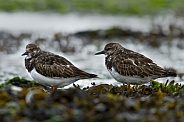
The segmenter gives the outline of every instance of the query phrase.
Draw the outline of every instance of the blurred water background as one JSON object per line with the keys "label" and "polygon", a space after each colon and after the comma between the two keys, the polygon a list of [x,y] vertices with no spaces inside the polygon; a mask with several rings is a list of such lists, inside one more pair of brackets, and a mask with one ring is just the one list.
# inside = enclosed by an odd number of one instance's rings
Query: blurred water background
{"label": "blurred water background", "polygon": [[102,50],[105,45],[110,42],[117,42],[126,48],[136,51],[145,55],[150,58],[159,65],[166,68],[171,68],[175,70],[179,73],[179,76],[175,78],[164,78],[157,80],[164,83],[167,79],[176,81],[183,84],[184,64],[184,17],[183,13],[184,7],[184,2],[177,0],[173,1],[155,0],[146,1],[142,0],[138,2],[135,0],[126,0],[122,1],[104,0],[100,1],[94,0],[80,0],[76,1],[72,0],[67,1],[53,0],[52,2],[48,0],[42,0],[38,1],[34,0],[26,0],[28,1],[17,0],[13,1],[9,0],[5,2],[5,0],[1,0],[0,5],[0,82],[2,83],[16,76],[22,77],[27,79],[31,79],[24,66],[24,59],[21,55],[25,50],[25,46],[29,43],[34,43],[40,46],[44,50],[53,52],[65,57],[78,67],[86,71],[99,75],[99,79],[89,79],[75,82],[81,86],[89,86],[93,81],[97,84],[103,83],[112,84],[120,84],[112,78],[106,69],[104,62],[104,56],[95,56],[94,53],[100,50]]}

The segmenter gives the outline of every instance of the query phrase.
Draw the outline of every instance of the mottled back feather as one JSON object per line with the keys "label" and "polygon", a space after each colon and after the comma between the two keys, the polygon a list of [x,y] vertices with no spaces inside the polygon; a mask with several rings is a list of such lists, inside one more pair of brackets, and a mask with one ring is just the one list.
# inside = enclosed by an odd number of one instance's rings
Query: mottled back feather
{"label": "mottled back feather", "polygon": [[44,51],[40,51],[39,54],[34,57],[30,59],[25,59],[25,65],[29,72],[34,68],[35,68],[37,72],[47,77],[56,78],[70,78],[75,77],[79,79],[92,78],[98,77],[96,76],[98,75],[88,73],[84,71],[83,71],[76,67],[69,61],[63,57],[58,55],[56,55],[52,53]]}
{"label": "mottled back feather", "polygon": [[170,72],[167,70],[163,68],[162,68],[156,64],[150,59],[141,54],[138,53],[127,49],[122,47],[118,47],[113,53],[108,53],[111,55],[107,55],[105,61],[106,65],[108,70],[112,70],[113,67],[120,75],[127,76],[140,76],[141,78],[148,77],[157,78],[171,76],[176,76],[176,73],[172,72]]}

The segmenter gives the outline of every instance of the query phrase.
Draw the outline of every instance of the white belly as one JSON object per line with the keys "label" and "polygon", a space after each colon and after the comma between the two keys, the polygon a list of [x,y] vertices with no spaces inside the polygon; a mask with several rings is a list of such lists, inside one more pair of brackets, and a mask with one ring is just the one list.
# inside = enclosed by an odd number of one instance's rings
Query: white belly
{"label": "white belly", "polygon": [[119,82],[125,83],[128,84],[141,84],[149,82],[151,79],[151,77],[146,77],[142,78],[138,76],[123,76],[121,75],[117,72],[116,71],[113,67],[112,70],[108,70],[113,78]]}
{"label": "white belly", "polygon": [[30,73],[31,76],[34,80],[43,85],[50,86],[55,86],[60,87],[58,86],[63,87],[75,82],[75,81],[79,79],[75,78],[52,78],[46,77],[38,73],[35,69],[35,67]]}

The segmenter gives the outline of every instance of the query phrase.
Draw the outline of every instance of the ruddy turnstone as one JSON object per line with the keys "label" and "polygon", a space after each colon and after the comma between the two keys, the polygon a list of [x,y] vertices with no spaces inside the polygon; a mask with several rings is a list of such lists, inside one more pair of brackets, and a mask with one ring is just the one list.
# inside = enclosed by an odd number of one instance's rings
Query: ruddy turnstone
{"label": "ruddy turnstone", "polygon": [[175,77],[176,75],[176,73],[172,71],[167,70],[159,66],[150,59],[141,54],[125,48],[120,45],[121,44],[115,43],[110,43],[106,45],[103,51],[97,53],[94,55],[104,54],[105,56],[105,63],[108,70],[114,79],[120,82],[128,84],[142,84],[158,78],[166,77],[171,76]]}
{"label": "ruddy turnstone", "polygon": [[50,90],[54,91],[58,87],[63,87],[75,82],[76,81],[81,79],[96,78],[97,76],[98,75],[88,73],[84,71],[83,71],[76,67],[69,61],[63,57],[46,51],[41,50],[39,47],[34,44],[28,44],[26,47],[26,52],[22,54],[22,56],[26,55],[25,60],[25,66],[28,72],[30,73],[31,77],[39,83],[45,86],[49,86],[53,89]]}

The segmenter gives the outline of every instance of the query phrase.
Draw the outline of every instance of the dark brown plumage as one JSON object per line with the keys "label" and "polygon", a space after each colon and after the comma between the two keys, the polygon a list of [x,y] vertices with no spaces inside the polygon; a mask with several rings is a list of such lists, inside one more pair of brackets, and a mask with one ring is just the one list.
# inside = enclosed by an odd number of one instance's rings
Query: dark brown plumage
{"label": "dark brown plumage", "polygon": [[[63,86],[68,85],[80,79],[95,78],[97,77],[97,75],[88,73],[84,71],[83,71],[76,67],[69,61],[63,57],[52,53],[50,52],[44,51],[34,44],[28,44],[26,47],[26,52],[23,54],[21,55],[27,55],[25,59],[25,66],[28,71],[35,80],[44,85],[57,86]],[[49,78],[48,82],[47,83],[47,79],[40,78],[40,75],[38,79],[38,75],[37,73],[35,77],[35,72],[31,72],[34,70],[38,73],[47,78]],[[52,83],[49,79],[53,79],[53,84]],[[71,79],[71,81],[67,81],[70,79]],[[55,82],[54,80],[58,79]],[[44,80],[46,81],[41,81]]]}
{"label": "dark brown plumage", "polygon": [[96,53],[96,55],[100,54],[104,54],[106,55],[105,62],[106,65],[108,70],[115,79],[120,82],[126,83],[139,84],[143,83],[148,82],[152,79],[161,78],[161,77],[176,76],[176,73],[162,68],[156,64],[150,59],[141,54],[138,53],[131,50],[129,50],[121,46],[120,44],[116,43],[110,43],[105,46],[104,50],[98,53]]}

